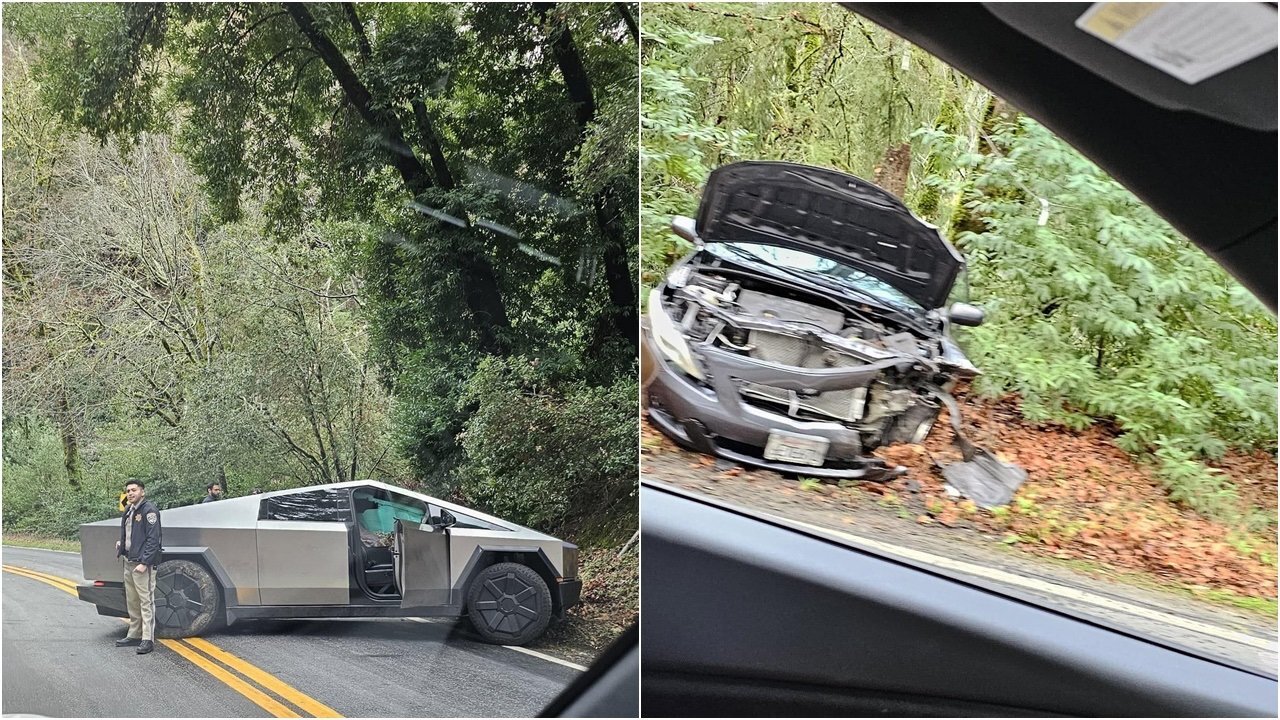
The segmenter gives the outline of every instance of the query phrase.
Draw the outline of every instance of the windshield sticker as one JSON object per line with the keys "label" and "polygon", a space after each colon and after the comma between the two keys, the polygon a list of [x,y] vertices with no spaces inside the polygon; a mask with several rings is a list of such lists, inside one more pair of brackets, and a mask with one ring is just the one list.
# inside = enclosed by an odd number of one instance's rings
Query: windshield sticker
{"label": "windshield sticker", "polygon": [[1277,47],[1277,17],[1275,8],[1261,3],[1096,3],[1074,23],[1078,28],[1171,75],[1188,84],[1194,84],[1244,63]]}

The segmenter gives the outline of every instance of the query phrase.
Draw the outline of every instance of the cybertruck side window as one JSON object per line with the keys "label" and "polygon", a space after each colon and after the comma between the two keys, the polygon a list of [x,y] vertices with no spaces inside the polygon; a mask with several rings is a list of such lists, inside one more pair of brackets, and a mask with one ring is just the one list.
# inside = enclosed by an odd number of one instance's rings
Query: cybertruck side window
{"label": "cybertruck side window", "polygon": [[348,493],[343,490],[328,489],[308,491],[263,499],[258,518],[270,520],[346,522],[351,519],[351,507]]}
{"label": "cybertruck side window", "polygon": [[[466,529],[492,530],[497,531],[508,531],[508,529],[465,514],[451,509],[450,512],[456,519],[455,528]],[[431,509],[432,514],[439,514],[441,508],[432,504]]]}

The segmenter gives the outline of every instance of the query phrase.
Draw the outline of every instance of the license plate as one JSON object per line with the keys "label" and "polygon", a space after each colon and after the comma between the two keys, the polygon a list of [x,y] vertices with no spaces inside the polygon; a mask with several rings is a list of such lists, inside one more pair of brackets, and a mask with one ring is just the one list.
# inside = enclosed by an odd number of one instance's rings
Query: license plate
{"label": "license plate", "polygon": [[763,453],[766,459],[795,464],[818,466],[823,464],[830,442],[825,438],[773,430],[770,434]]}

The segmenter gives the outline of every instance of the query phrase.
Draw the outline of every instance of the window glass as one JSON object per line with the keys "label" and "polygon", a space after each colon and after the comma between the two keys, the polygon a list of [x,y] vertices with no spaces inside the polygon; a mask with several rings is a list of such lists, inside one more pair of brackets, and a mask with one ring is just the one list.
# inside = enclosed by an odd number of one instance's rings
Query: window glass
{"label": "window glass", "polygon": [[829,258],[795,249],[763,244],[734,242],[736,243],[711,243],[706,247],[709,252],[728,259],[741,258],[744,251],[776,267],[814,275],[817,281],[834,281],[857,293],[866,294],[897,309],[920,313],[924,309],[904,293],[886,282],[856,268]]}
{"label": "window glass", "polygon": [[[1043,123],[933,56],[839,5],[752,3],[716,7],[654,2],[644,8],[641,273],[645,283],[674,276],[648,322],[648,341],[664,361],[645,377],[642,477],[786,520],[1006,590],[1048,606],[1270,674],[1276,672],[1277,619],[1276,317],[1199,248],[1100,166],[1127,150],[1087,159]],[[912,323],[887,271],[877,279],[804,250],[821,205],[790,184],[787,197],[742,190],[744,203],[784,202],[797,213],[768,230],[788,247],[709,241],[689,262],[686,241],[670,231],[674,217],[727,217],[756,207],[700,199],[711,173],[737,162],[794,163],[848,174],[898,197],[913,215],[938,231],[966,261],[947,302],[970,302],[947,323]],[[907,280],[947,267],[924,248],[886,247]],[[861,313],[856,303],[837,303],[849,290],[875,295],[903,313]],[[767,316],[824,326],[826,336],[757,321],[755,307]],[[787,165],[754,166],[762,188],[795,173]],[[866,380],[862,385],[815,387],[817,377]],[[1274,179],[1274,163],[1240,177]],[[707,375],[712,384],[695,384],[673,368]],[[1204,197],[1216,213],[1236,197]],[[1205,126],[1205,141],[1223,142],[1222,131]],[[1177,165],[1151,170],[1156,176],[1180,171]]]}
{"label": "window glass", "polygon": [[382,534],[393,533],[397,519],[406,525],[419,526],[427,515],[427,504],[415,498],[381,489],[358,489],[354,494],[355,510],[361,527],[372,532]]}
{"label": "window glass", "polygon": [[[453,527],[464,529],[495,530],[506,531],[507,529],[486,521],[479,519],[458,511],[450,509],[449,512],[456,518],[456,522]],[[441,509],[437,506],[432,506],[431,510],[433,514],[438,514]]]}
{"label": "window glass", "polygon": [[268,498],[263,501],[262,519],[273,520],[348,522],[351,517],[351,507],[349,498],[346,490],[327,489],[302,492]]}

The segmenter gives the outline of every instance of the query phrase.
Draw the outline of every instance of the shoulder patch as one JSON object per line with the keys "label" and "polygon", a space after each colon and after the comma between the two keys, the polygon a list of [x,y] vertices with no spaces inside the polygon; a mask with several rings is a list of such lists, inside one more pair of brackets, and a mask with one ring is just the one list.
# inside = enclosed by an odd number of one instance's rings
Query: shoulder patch
{"label": "shoulder patch", "polygon": [[150,512],[146,514],[147,524],[155,524],[158,519],[158,514],[155,512]]}

